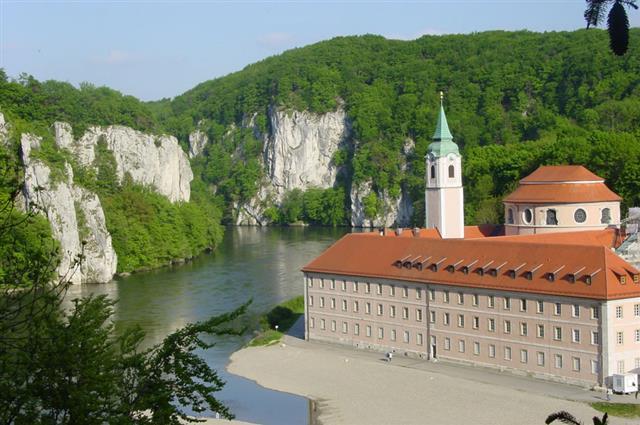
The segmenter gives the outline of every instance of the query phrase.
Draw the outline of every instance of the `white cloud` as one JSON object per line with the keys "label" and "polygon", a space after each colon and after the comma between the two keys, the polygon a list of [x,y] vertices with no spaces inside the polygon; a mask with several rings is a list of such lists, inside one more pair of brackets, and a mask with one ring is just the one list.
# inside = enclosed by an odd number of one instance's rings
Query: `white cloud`
{"label": "white cloud", "polygon": [[137,57],[131,53],[121,50],[116,49],[112,49],[105,55],[97,56],[92,59],[93,63],[112,65],[118,65],[128,63],[135,61]]}
{"label": "white cloud", "polygon": [[278,48],[290,45],[294,41],[294,37],[292,34],[283,32],[273,32],[265,34],[258,37],[257,41],[259,45],[269,48]]}

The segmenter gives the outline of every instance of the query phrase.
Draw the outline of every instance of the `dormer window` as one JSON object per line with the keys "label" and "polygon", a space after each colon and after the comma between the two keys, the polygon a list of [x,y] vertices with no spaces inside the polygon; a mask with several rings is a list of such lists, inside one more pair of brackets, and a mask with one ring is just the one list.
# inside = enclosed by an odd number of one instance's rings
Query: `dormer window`
{"label": "dormer window", "polygon": [[538,270],[542,267],[542,264],[540,264],[530,270],[526,271],[525,274],[525,278],[528,280],[532,280],[535,273]]}
{"label": "dormer window", "polygon": [[431,265],[431,270],[435,272],[437,272],[439,268],[440,264],[442,264],[446,259],[446,257],[445,257],[440,260],[436,262]]}
{"label": "dormer window", "polygon": [[453,273],[455,272],[455,268],[463,262],[463,260],[460,260],[456,262],[456,263],[448,265],[447,268],[446,268],[448,272]]}
{"label": "dormer window", "polygon": [[425,266],[431,258],[431,255],[423,260],[415,263],[413,266],[415,268],[419,270],[420,271],[422,271]]}
{"label": "dormer window", "polygon": [[585,269],[585,267],[581,267],[581,268],[568,275],[569,280],[571,283],[575,283],[577,279],[578,279],[580,275]]}
{"label": "dormer window", "polygon": [[448,174],[449,178],[454,178],[455,176],[455,169],[454,165],[449,165],[448,170]]}
{"label": "dormer window", "polygon": [[497,266],[492,268],[489,270],[489,274],[494,277],[498,277],[497,276],[500,270],[503,266],[507,264],[507,262],[503,262],[503,263]]}
{"label": "dormer window", "polygon": [[547,273],[547,280],[549,280],[551,282],[555,281],[557,273],[561,271],[565,266],[563,265],[551,272]]}
{"label": "dormer window", "polygon": [[523,263],[518,266],[514,268],[509,270],[508,275],[513,279],[515,279],[519,270],[521,270],[526,264],[527,263]]}
{"label": "dormer window", "polygon": [[585,282],[587,285],[591,285],[594,277],[602,270],[600,269],[598,269],[593,272],[585,276]]}
{"label": "dormer window", "polygon": [[640,282],[640,275],[638,274],[634,274],[633,277],[633,282],[636,284]]}
{"label": "dormer window", "polygon": [[479,261],[477,260],[475,260],[470,263],[462,267],[462,270],[465,275],[468,275],[471,268],[474,265]]}
{"label": "dormer window", "polygon": [[620,277],[620,283],[622,284],[626,284],[626,277],[627,276],[623,275],[621,276]]}

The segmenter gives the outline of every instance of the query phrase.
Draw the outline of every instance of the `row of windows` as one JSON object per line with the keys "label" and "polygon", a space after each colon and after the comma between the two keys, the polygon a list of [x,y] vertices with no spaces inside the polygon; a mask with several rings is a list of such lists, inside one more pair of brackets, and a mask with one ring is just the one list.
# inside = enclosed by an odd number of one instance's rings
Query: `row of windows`
{"label": "row of windows", "polygon": [[[625,362],[624,360],[621,360],[617,362],[617,373],[622,374],[627,373]],[[634,361],[635,369],[640,369],[640,358],[635,358]]]}
{"label": "row of windows", "polygon": [[[545,212],[545,219],[543,224],[550,225],[558,225],[557,214],[556,209],[547,209]],[[574,219],[575,223],[584,223],[587,218],[587,214],[585,210],[581,208],[579,208],[574,211]],[[600,224],[610,224],[611,220],[611,213],[609,208],[604,208],[601,212]],[[529,208],[522,211],[522,221],[526,224],[531,224],[533,217],[533,211]],[[507,224],[514,224],[514,210],[510,207],[507,212]]]}
{"label": "row of windows", "polygon": [[[397,310],[395,305],[390,305],[388,309],[389,318],[396,318]],[[360,313],[360,301],[356,300],[352,302],[352,312],[356,313]],[[415,321],[422,321],[423,314],[423,310],[418,308],[414,310],[415,312]],[[364,310],[365,314],[372,314],[372,303],[368,302],[364,303]],[[401,311],[403,319],[409,319],[409,315],[410,309],[407,307],[402,307]],[[378,316],[384,315],[384,304],[377,304],[376,308],[376,312]],[[348,304],[347,300],[343,299],[341,301],[341,310],[347,312],[348,310]],[[336,298],[330,298],[330,309],[336,309]],[[325,297],[319,297],[319,307],[324,308],[326,304],[325,301]],[[314,304],[314,296],[310,295],[308,299],[308,303],[311,308]]]}
{"label": "row of windows", "polygon": [[[538,366],[545,366],[546,362],[546,356],[544,352],[537,351],[536,354],[536,362]],[[554,354],[554,366],[559,369],[563,368],[564,360],[564,356],[561,354]],[[578,373],[581,369],[581,359],[578,357],[571,357],[572,370]],[[520,349],[520,362],[525,364],[529,362],[529,350],[525,349]],[[487,344],[487,356],[491,358],[496,358],[496,346],[493,344]],[[508,361],[512,361],[512,347],[505,345],[503,358]],[[457,350],[461,353],[465,353],[466,349],[466,341],[459,338]],[[473,342],[473,355],[481,355],[481,343],[477,342]],[[451,338],[445,336],[444,341],[444,351],[451,351]],[[598,372],[598,362],[595,360],[591,360],[591,372],[595,374]]]}
{"label": "row of windows", "polygon": [[[412,337],[410,331],[405,330],[401,332],[402,342],[409,344]],[[420,346],[424,344],[423,333],[414,333],[415,344]],[[385,327],[376,327],[376,334],[378,339],[385,339]],[[364,328],[364,335],[367,337],[373,337],[373,325],[366,325]],[[391,341],[398,341],[398,331],[395,329],[391,329],[389,337]],[[360,323],[355,323],[352,329],[353,335],[359,336],[361,331]],[[346,322],[341,322],[341,331],[344,335],[349,333],[349,324]],[[337,331],[337,324],[336,320],[330,320],[330,329],[333,333]],[[319,326],[321,330],[327,330],[327,321],[324,319],[320,319]],[[315,328],[315,318],[311,317],[309,320],[309,324],[310,328]]]}
{"label": "row of windows", "polygon": [[[616,341],[618,345],[624,344],[624,332],[619,330],[616,334]],[[640,342],[640,329],[636,329],[635,331],[634,329],[634,342]]]}
{"label": "row of windows", "polygon": [[[616,318],[620,319],[623,318],[623,313],[624,311],[623,306],[616,306],[615,311]],[[634,313],[634,317],[640,317],[640,304],[634,304],[634,308],[633,309]]]}

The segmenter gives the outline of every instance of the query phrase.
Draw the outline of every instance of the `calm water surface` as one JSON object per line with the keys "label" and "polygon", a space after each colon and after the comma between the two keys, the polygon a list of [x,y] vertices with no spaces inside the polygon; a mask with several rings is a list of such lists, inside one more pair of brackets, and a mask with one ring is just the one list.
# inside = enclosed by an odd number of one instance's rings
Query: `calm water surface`
{"label": "calm water surface", "polygon": [[[346,229],[290,228],[265,228],[228,227],[224,241],[215,253],[204,255],[185,265],[139,274],[105,285],[85,285],[72,287],[68,296],[75,297],[92,293],[104,293],[118,300],[116,307],[116,325],[120,329],[128,325],[138,324],[146,331],[148,344],[159,342],[170,332],[190,322],[207,319],[211,316],[229,311],[252,298],[253,302],[250,309],[252,315],[266,311],[280,302],[303,293],[302,276],[299,269],[345,233]],[[227,383],[224,390],[217,394],[240,420],[269,425],[308,424],[308,400],[302,397],[266,389],[246,379],[228,373],[224,370],[230,355],[250,339],[250,334],[243,337],[226,337],[218,339],[215,347],[202,353],[207,362],[217,370]]]}

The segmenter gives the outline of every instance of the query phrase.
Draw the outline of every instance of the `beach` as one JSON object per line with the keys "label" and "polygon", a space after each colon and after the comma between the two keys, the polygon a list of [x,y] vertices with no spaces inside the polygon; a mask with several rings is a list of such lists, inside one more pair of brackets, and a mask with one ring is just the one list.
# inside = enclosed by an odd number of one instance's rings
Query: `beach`
{"label": "beach", "polygon": [[[547,382],[486,369],[442,362],[437,363],[397,356],[389,364],[383,354],[323,343],[306,341],[287,335],[282,343],[266,347],[245,348],[233,354],[227,369],[232,373],[251,379],[266,387],[307,397],[315,402],[314,421],[323,425],[342,424],[421,424],[456,425],[468,423],[483,425],[509,424],[542,425],[549,414],[562,410],[568,411],[584,423],[591,423],[592,416],[603,415],[587,405],[587,401],[603,401],[604,395],[578,387]],[[613,425],[629,425],[638,423],[637,419],[614,418],[609,423]]]}

